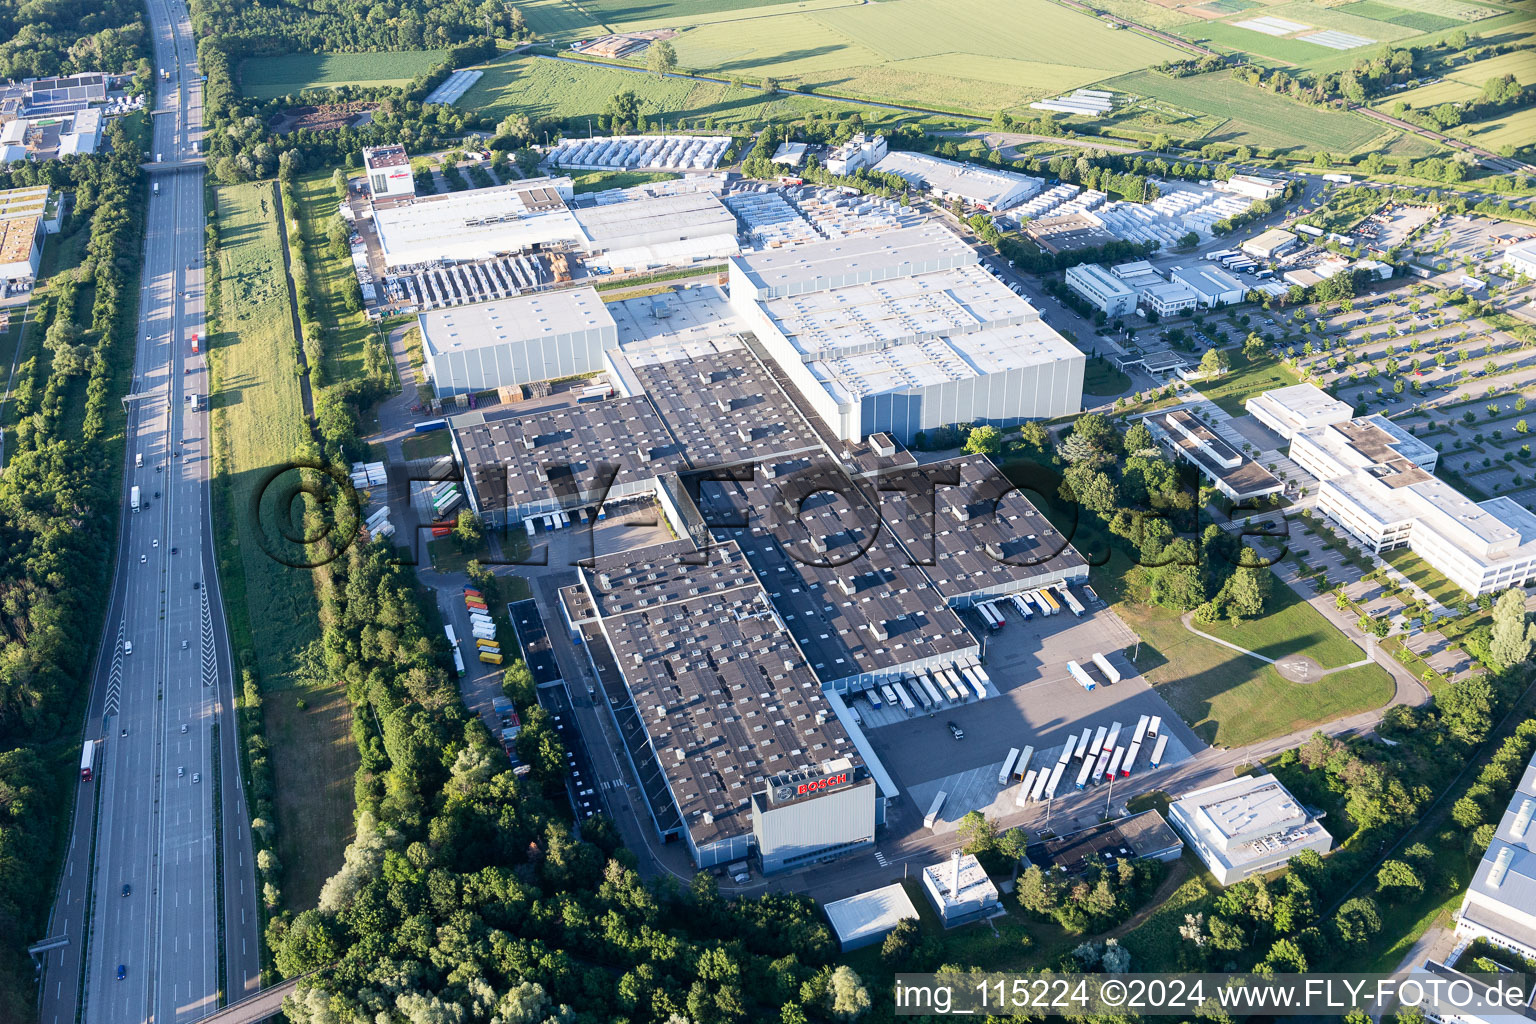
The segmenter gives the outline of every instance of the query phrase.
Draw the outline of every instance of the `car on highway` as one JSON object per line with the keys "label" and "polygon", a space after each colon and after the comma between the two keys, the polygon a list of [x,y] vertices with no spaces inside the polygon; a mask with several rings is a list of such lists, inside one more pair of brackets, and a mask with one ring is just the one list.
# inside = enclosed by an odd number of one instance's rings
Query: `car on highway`
{"label": "car on highway", "polygon": [[131,655],[133,652],[133,644],[131,640],[124,640],[124,653]]}
{"label": "car on highway", "polygon": [[117,980],[124,980],[126,977],[126,966],[123,964],[118,964],[116,975]]}
{"label": "car on highway", "polygon": [[178,766],[177,777],[184,777],[184,766]]}
{"label": "car on highway", "polygon": [[131,887],[130,883],[125,882],[122,887],[121,894],[124,898],[130,896],[131,892]]}
{"label": "car on highway", "polygon": [[188,730],[188,726],[185,722],[181,726],[181,731],[184,735]]}
{"label": "car on highway", "polygon": [[200,783],[200,773],[194,773],[192,777],[192,783]]}
{"label": "car on highway", "polygon": [[956,740],[963,740],[965,733],[953,720],[946,722],[946,726]]}

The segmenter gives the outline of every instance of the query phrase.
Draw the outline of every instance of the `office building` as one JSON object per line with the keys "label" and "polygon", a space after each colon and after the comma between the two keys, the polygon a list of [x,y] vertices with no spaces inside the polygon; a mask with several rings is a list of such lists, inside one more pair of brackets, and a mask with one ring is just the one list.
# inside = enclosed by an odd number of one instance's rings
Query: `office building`
{"label": "office building", "polygon": [[1098,264],[1081,264],[1067,269],[1065,277],[1066,284],[1095,307],[1110,317],[1124,316],[1135,310],[1137,293],[1133,288]]}
{"label": "office building", "polygon": [[1265,426],[1289,442],[1300,429],[1332,425],[1353,419],[1353,410],[1348,404],[1332,397],[1314,384],[1304,383],[1263,392],[1247,401],[1245,406],[1248,413]]}
{"label": "office building", "polygon": [[1177,315],[1196,308],[1199,302],[1199,297],[1195,290],[1182,282],[1171,281],[1147,285],[1141,289],[1141,305],[1143,309],[1154,312],[1161,317]]}
{"label": "office building", "polygon": [[1196,418],[1188,409],[1178,408],[1145,417],[1145,421],[1154,434],[1162,436],[1176,455],[1195,466],[1212,485],[1234,502],[1250,502],[1283,491],[1283,482],[1265,468],[1245,457]]}
{"label": "office building", "polygon": [[841,176],[852,175],[862,170],[873,167],[886,157],[888,150],[887,143],[883,135],[867,136],[863,133],[857,133],[849,140],[830,151],[824,163],[829,173]]}
{"label": "office building", "polygon": [[1319,480],[1316,506],[1368,549],[1378,553],[1407,546],[1473,597],[1521,585],[1536,576],[1536,515],[1505,495],[1478,504],[1433,475],[1439,458],[1435,450],[1380,414],[1337,421],[1337,410],[1305,395],[1297,402],[1314,404],[1330,422],[1300,427],[1294,431],[1289,454],[1299,467]]}
{"label": "office building", "polygon": [[1536,959],[1536,823],[1536,759],[1527,765],[1519,785],[1501,819],[1494,837],[1475,872],[1456,918],[1456,931],[1459,937],[1471,939],[1482,938],[1495,945],[1512,950],[1525,958]]}
{"label": "office building", "polygon": [[1237,778],[1187,793],[1169,806],[1169,822],[1223,886],[1282,866],[1292,857],[1305,849],[1327,854],[1333,841],[1329,833],[1294,798],[1274,776],[1265,774]]}
{"label": "office building", "polygon": [[1503,264],[1506,273],[1513,277],[1522,275],[1531,280],[1536,280],[1536,239],[1530,239],[1505,249]]}
{"label": "office building", "polygon": [[394,144],[363,149],[362,157],[365,173],[371,195],[375,201],[415,195],[415,183],[407,154],[403,146]]}

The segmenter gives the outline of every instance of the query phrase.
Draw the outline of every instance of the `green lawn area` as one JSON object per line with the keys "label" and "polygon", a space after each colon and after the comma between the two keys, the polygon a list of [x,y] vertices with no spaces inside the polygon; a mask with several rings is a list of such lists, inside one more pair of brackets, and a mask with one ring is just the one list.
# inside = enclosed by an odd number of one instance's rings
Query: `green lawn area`
{"label": "green lawn area", "polygon": [[[1323,147],[1334,153],[1354,152],[1384,134],[1383,127],[1356,114],[1305,105],[1237,80],[1225,71],[1174,79],[1148,71],[1138,71],[1103,82],[1103,87],[1154,99],[1158,104],[1170,104],[1193,113],[1221,119],[1224,123],[1209,134],[1207,140],[1286,149]],[[1203,34],[1216,23],[1202,22],[1179,30],[1184,34]],[[1262,34],[1232,30],[1264,39]]]}
{"label": "green lawn area", "polygon": [[1423,589],[1433,598],[1448,607],[1454,607],[1457,602],[1472,599],[1464,591],[1408,548],[1399,548],[1383,553],[1381,557],[1410,580]]}
{"label": "green lawn area", "polygon": [[260,100],[299,93],[310,88],[325,89],[348,85],[367,87],[381,87],[405,85],[443,59],[448,52],[442,49],[369,53],[307,53],[247,58],[238,66],[239,86],[243,95]]}
{"label": "green lawn area", "polygon": [[1119,395],[1130,389],[1131,381],[1128,375],[1116,368],[1107,358],[1088,358],[1084,374],[1083,389],[1085,394],[1096,396],[1112,396]]}
{"label": "green lawn area", "polygon": [[[1189,633],[1174,611],[1122,600],[1115,610],[1143,640],[1138,662],[1148,679],[1203,740],[1214,745],[1234,747],[1285,734],[1350,714],[1383,706],[1395,690],[1389,673],[1375,664],[1329,675],[1314,684],[1296,684],[1283,679],[1272,666]],[[1272,586],[1270,610],[1263,618],[1243,623],[1235,629],[1223,623],[1199,626],[1204,631],[1272,657],[1294,653],[1310,655],[1327,669],[1361,660],[1363,652],[1277,579]]]}
{"label": "green lawn area", "polygon": [[[314,905],[321,883],[341,864],[341,852],[352,831],[352,776],[358,760],[350,732],[350,707],[343,693],[315,688],[299,671],[299,654],[319,635],[318,606],[311,572],[283,564],[268,551],[290,558],[298,554],[271,538],[289,510],[278,507],[276,488],[264,487],[271,472],[287,463],[310,436],[303,419],[290,312],[290,294],[283,266],[276,218],[277,200],[273,184],[265,182],[217,189],[220,283],[216,311],[218,331],[210,335],[211,399],[217,480],[214,490],[221,579],[239,667],[256,669],[261,682],[265,730],[271,751],[286,906],[296,909]],[[245,512],[260,498],[259,521]]]}
{"label": "green lawn area", "polygon": [[327,230],[340,205],[328,172],[300,177],[295,193],[298,203],[302,237],[318,300],[318,315],[325,328],[325,371],[323,378],[327,385],[361,380],[366,376],[365,347],[375,332],[362,311],[348,312],[344,296],[356,276],[349,258],[332,256],[326,243]]}
{"label": "green lawn area", "polygon": [[1299,377],[1275,356],[1267,354],[1257,360],[1249,361],[1239,352],[1232,352],[1232,368],[1222,376],[1198,382],[1194,385],[1206,397],[1232,416],[1246,415],[1244,404],[1249,398],[1266,391],[1299,383]]}
{"label": "green lawn area", "polygon": [[445,429],[423,434],[415,435],[402,439],[401,445],[403,457],[408,460],[427,458],[438,458],[451,453],[451,436],[449,431]]}

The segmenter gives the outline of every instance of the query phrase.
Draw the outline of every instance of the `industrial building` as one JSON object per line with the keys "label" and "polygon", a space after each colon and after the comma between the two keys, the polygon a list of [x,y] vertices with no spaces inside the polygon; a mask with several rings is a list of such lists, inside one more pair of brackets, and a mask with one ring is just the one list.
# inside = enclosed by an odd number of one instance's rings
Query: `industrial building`
{"label": "industrial building", "polygon": [[1308,813],[1273,775],[1264,774],[1237,778],[1185,794],[1169,806],[1169,822],[1223,886],[1249,876],[1278,868],[1305,849],[1325,854],[1331,849],[1332,837],[1321,824]]}
{"label": "industrial building", "polygon": [[1176,455],[1195,466],[1214,487],[1234,502],[1249,502],[1283,491],[1283,483],[1265,468],[1245,457],[1201,422],[1187,409],[1177,408],[1145,417],[1145,421],[1154,434],[1163,438]]}
{"label": "industrial building", "polygon": [[45,221],[50,210],[50,188],[45,185],[0,191],[0,282],[7,286],[29,287],[36,280],[46,231]]}
{"label": "industrial building", "polygon": [[522,295],[499,301],[432,310],[418,315],[427,373],[440,397],[594,372],[603,369],[603,351],[618,346],[618,328],[600,296],[590,286]]}
{"label": "industrial building", "polygon": [[1065,275],[1065,283],[1095,307],[1110,317],[1123,316],[1135,311],[1137,292],[1118,277],[1108,272],[1100,264],[1079,264],[1068,269]]}
{"label": "industrial building", "polygon": [[1477,504],[1433,474],[1439,459],[1436,450],[1381,415],[1340,420],[1338,407],[1296,387],[1270,392],[1259,406],[1266,417],[1291,429],[1290,458],[1319,481],[1316,507],[1374,553],[1407,546],[1473,597],[1519,585],[1536,577],[1536,515],[1504,495]]}
{"label": "industrial building", "polygon": [[1284,190],[1285,184],[1284,180],[1245,174],[1235,174],[1225,181],[1219,181],[1214,184],[1217,189],[1237,194],[1253,200],[1268,200],[1280,195]]}
{"label": "industrial building", "polygon": [[838,938],[841,951],[846,952],[881,942],[903,920],[919,920],[919,915],[904,887],[899,882],[825,904],[822,908]]}
{"label": "industrial building", "polygon": [[1292,232],[1277,228],[1265,230],[1259,235],[1242,243],[1239,247],[1241,251],[1257,259],[1264,260],[1272,259],[1288,251],[1297,244],[1298,236]]}
{"label": "industrial building", "polygon": [[1080,875],[1095,867],[1111,867],[1118,861],[1143,859],[1169,861],[1178,859],[1185,845],[1155,809],[1143,812],[1035,843],[1027,848],[1026,855],[1030,862],[1044,869],[1059,869],[1070,875]]}
{"label": "industrial building", "polygon": [[1536,279],[1536,239],[1531,239],[1509,247],[1504,251],[1503,268],[1510,277],[1524,276],[1528,279]]}
{"label": "industrial building", "polygon": [[918,432],[957,422],[985,422],[1003,425],[1076,413],[1080,409],[1084,355],[1041,320],[1036,309],[984,271],[974,250],[942,226],[928,222],[918,226],[742,254],[729,261],[731,307],[839,438],[854,440],[885,431],[906,443]]}
{"label": "industrial building", "polygon": [[924,890],[946,928],[978,920],[1003,912],[998,891],[975,856],[955,850],[948,861],[923,867],[921,876]]}
{"label": "industrial building", "polygon": [[844,143],[836,147],[827,154],[825,165],[830,174],[841,176],[852,175],[862,170],[876,166],[888,153],[887,143],[883,135],[867,136],[863,133],[858,133]]}
{"label": "industrial building", "polygon": [[1536,960],[1536,823],[1536,758],[1527,768],[1472,879],[1456,917],[1456,934],[1463,939],[1481,939]]}
{"label": "industrial building", "polygon": [[874,166],[878,172],[893,174],[945,201],[959,200],[966,205],[993,212],[1010,209],[1040,193],[1045,185],[1041,179],[1012,172],[966,164],[923,154],[904,151],[892,151]]}
{"label": "industrial building", "polygon": [[1197,264],[1192,266],[1175,268],[1169,275],[1172,281],[1186,285],[1195,292],[1199,305],[1208,308],[1223,305],[1232,305],[1243,301],[1246,291],[1245,287],[1239,279],[1225,270],[1211,265]]}
{"label": "industrial building", "polygon": [[1089,213],[1069,213],[1037,218],[1024,225],[1023,232],[1043,250],[1054,255],[1083,249],[1100,247],[1120,240],[1118,235],[1104,226],[1103,220]]}
{"label": "industrial building", "polygon": [[[671,800],[681,821],[677,829],[699,868],[757,857],[765,874],[786,870],[873,845],[876,825],[884,819],[884,797],[744,556],[733,543],[713,544],[701,552],[687,540],[598,558],[580,573],[613,659],[623,677],[662,779],[647,781],[647,801]],[[637,762],[636,776],[648,779]]]}
{"label": "industrial building", "polygon": [[414,179],[407,154],[402,145],[394,144],[362,149],[362,159],[369,190],[374,201],[414,196],[416,191]]}

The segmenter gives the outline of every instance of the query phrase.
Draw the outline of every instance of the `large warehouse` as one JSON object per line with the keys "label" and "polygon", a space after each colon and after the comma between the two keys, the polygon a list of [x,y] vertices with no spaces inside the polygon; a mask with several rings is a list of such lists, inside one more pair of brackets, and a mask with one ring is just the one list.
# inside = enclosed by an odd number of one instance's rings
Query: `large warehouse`
{"label": "large warehouse", "polygon": [[1472,879],[1456,919],[1456,934],[1466,940],[1480,938],[1529,958],[1536,958],[1536,758],[1527,765],[1521,780]]}
{"label": "large warehouse", "polygon": [[1041,320],[1036,309],[982,269],[975,251],[942,225],[929,224],[744,254],[730,260],[730,304],[838,436],[853,441],[885,431],[907,443],[919,432],[954,423],[983,422],[1006,426],[1080,411],[1085,356]]}
{"label": "large warehouse", "polygon": [[427,372],[441,397],[593,372],[603,369],[603,352],[618,345],[617,327],[600,296],[590,286],[522,295],[492,302],[438,309],[419,314]]}
{"label": "large warehouse", "polygon": [[1034,197],[1042,191],[1044,183],[1041,179],[998,169],[986,168],[912,152],[894,151],[889,153],[874,166],[877,171],[896,175],[944,200],[959,200],[967,205],[994,212],[1005,210]]}
{"label": "large warehouse", "polygon": [[44,224],[50,189],[45,186],[13,189],[0,192],[0,283],[28,285],[35,280],[40,264],[41,252],[46,231]]}
{"label": "large warehouse", "polygon": [[580,574],[663,779],[655,779],[635,765],[636,776],[647,780],[646,802],[672,801],[682,824],[675,831],[686,843],[700,869],[756,857],[764,873],[787,870],[872,845],[886,803],[863,756],[848,735],[741,551],[733,543],[712,544],[702,552],[686,540],[602,557]]}

